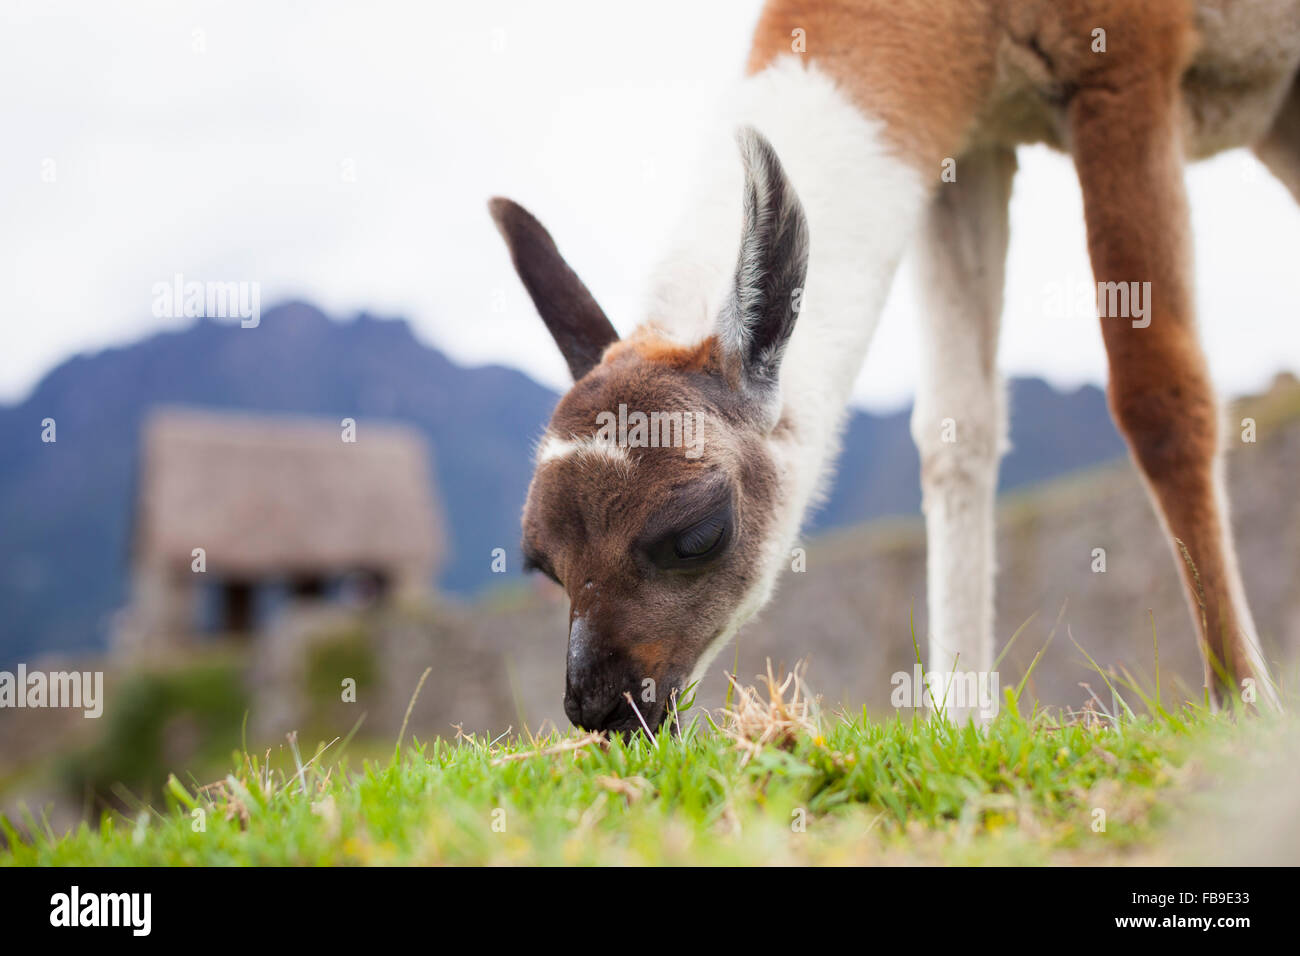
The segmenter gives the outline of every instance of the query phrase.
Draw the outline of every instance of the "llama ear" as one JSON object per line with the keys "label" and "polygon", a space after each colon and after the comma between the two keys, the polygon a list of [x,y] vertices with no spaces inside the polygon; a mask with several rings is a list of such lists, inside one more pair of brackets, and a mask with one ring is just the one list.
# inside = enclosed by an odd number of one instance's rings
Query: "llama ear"
{"label": "llama ear", "polygon": [[769,141],[755,130],[746,126],[737,133],[745,174],[742,235],[733,288],[719,318],[718,334],[726,354],[739,358],[745,383],[762,390],[775,386],[783,352],[794,328],[806,275],[809,251],[808,225],[802,206]]}
{"label": "llama ear", "polygon": [[513,201],[498,197],[489,201],[489,210],[508,246],[515,269],[564,357],[575,381],[581,378],[599,362],[606,347],[618,340],[618,334],[587,288],[562,257],[548,232],[529,212]]}

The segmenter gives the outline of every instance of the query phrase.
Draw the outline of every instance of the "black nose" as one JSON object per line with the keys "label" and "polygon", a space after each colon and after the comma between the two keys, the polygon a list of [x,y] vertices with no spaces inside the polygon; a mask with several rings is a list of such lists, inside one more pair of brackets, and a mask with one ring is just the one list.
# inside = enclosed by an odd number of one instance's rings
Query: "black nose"
{"label": "black nose", "polygon": [[[662,723],[666,709],[661,701],[642,702],[637,696],[647,675],[639,674],[624,655],[600,640],[583,618],[576,618],[571,627],[568,649],[564,709],[571,722],[581,729],[597,731],[632,731],[642,728],[642,721],[653,730]],[[627,699],[630,693],[636,707]]]}
{"label": "black nose", "polygon": [[618,708],[618,699],[610,701],[594,698],[583,697],[570,688],[566,688],[564,707],[566,715],[576,727],[586,730],[609,730],[608,723],[610,718]]}
{"label": "black nose", "polygon": [[583,617],[575,617],[571,625],[566,665],[565,712],[574,725],[586,730],[605,730],[620,702],[622,689],[618,678],[622,662],[612,650],[601,648],[594,630]]}
{"label": "black nose", "polygon": [[624,695],[584,697],[574,693],[572,689],[566,689],[564,704],[565,713],[574,725],[582,730],[615,732],[627,734],[643,731],[648,727],[652,732],[657,731],[666,718],[668,708],[662,703],[636,701],[635,708]]}

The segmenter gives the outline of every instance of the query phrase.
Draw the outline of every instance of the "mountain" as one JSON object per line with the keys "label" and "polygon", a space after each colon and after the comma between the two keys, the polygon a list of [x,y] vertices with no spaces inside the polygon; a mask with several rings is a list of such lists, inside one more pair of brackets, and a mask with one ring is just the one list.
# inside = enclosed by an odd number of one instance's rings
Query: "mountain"
{"label": "mountain", "polygon": [[[438,583],[444,590],[469,596],[501,578],[489,571],[492,548],[517,549],[518,519],[530,473],[531,450],[558,396],[517,371],[493,366],[462,368],[416,339],[405,321],[359,316],[348,322],[336,322],[306,303],[288,303],[267,311],[255,330],[209,319],[123,347],[69,359],[47,375],[25,401],[0,411],[0,665],[39,653],[103,647],[114,611],[127,603],[128,538],[140,427],[153,406],[172,404],[238,410],[407,421],[430,440],[448,527],[450,554]],[[1122,454],[1099,390],[1088,388],[1064,395],[1033,379],[1012,382],[1013,446],[1003,468],[1002,487],[1011,488]],[[919,507],[918,465],[904,412],[881,416],[855,412],[848,425],[839,479],[812,528],[825,529],[884,515],[916,513]],[[41,442],[41,421],[55,419],[57,442]]]}

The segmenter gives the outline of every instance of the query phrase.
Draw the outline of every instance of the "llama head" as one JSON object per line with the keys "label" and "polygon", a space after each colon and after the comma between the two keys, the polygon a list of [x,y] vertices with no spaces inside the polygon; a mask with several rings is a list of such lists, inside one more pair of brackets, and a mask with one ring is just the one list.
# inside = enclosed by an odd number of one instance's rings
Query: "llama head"
{"label": "llama head", "polygon": [[743,226],[734,283],[708,337],[691,344],[674,343],[647,325],[623,341],[539,222],[509,200],[494,199],[490,206],[522,281],[568,363],[576,383],[558,404],[539,448],[523,516],[523,550],[527,564],[564,587],[570,600],[565,713],[582,728],[627,731],[662,724],[672,700],[767,597],[783,556],[782,525],[783,475],[771,448],[783,430],[778,370],[794,324],[807,267],[808,235],[804,212],[769,143],[747,129],[739,135],[745,171]]}

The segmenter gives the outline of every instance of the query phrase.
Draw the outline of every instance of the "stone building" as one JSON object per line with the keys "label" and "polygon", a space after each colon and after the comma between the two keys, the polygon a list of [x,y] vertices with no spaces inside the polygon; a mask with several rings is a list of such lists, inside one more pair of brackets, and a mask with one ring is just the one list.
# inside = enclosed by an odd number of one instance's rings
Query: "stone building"
{"label": "stone building", "polygon": [[436,499],[430,453],[421,435],[408,427],[360,422],[351,431],[336,421],[271,417],[190,410],[156,412],[143,428],[131,539],[132,599],[117,628],[115,650],[126,654],[147,653],[204,639],[243,638],[269,629],[286,609],[329,605],[362,606],[430,591],[442,551],[441,514]]}

